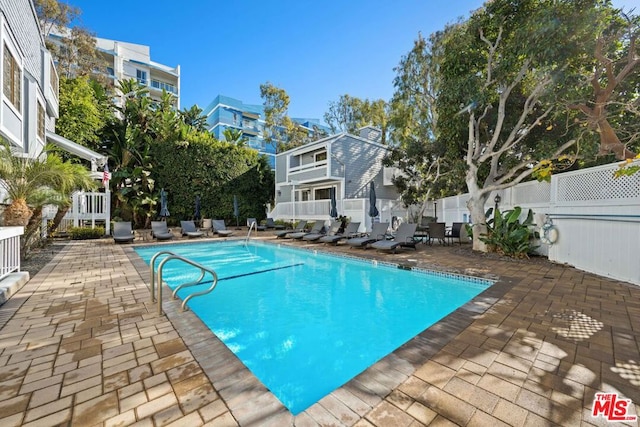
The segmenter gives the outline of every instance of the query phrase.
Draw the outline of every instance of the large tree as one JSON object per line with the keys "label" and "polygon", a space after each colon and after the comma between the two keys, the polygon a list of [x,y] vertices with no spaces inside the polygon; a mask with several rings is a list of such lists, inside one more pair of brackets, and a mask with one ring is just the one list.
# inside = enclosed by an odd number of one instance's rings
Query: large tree
{"label": "large tree", "polygon": [[574,1],[530,0],[522,1],[494,0],[473,14],[467,21],[447,28],[441,40],[442,58],[439,64],[440,86],[437,102],[439,138],[447,145],[447,159],[463,164],[465,182],[470,196],[468,205],[474,225],[473,246],[474,250],[487,251],[487,246],[478,238],[487,231],[484,206],[491,192],[507,188],[530,178],[541,167],[575,154],[582,129],[575,125],[570,112],[560,108],[562,96],[569,90],[566,84],[579,62],[584,46],[593,36],[594,23],[598,21],[601,2],[588,0]]}
{"label": "large tree", "polygon": [[390,120],[393,144],[385,161],[386,166],[395,166],[402,172],[394,177],[394,183],[398,189],[405,205],[420,205],[418,216],[423,216],[428,201],[443,194],[443,189],[453,192],[461,187],[460,181],[452,182],[450,178],[460,176],[451,172],[451,168],[456,167],[455,162],[447,162],[442,142],[438,138],[437,113],[435,101],[438,95],[439,80],[437,47],[441,33],[435,33],[428,40],[419,35],[412,50],[401,58],[399,65],[395,68],[396,74],[394,81],[395,92],[390,103]]}
{"label": "large tree", "polygon": [[358,129],[367,125],[371,125],[379,128],[382,132],[382,143],[386,143],[389,130],[389,105],[382,99],[374,100],[362,99],[345,94],[340,96],[339,100],[334,102],[330,102],[328,110],[324,113],[324,119],[332,133],[345,132],[356,134]]}
{"label": "large tree", "polygon": [[290,98],[284,89],[276,87],[272,83],[268,82],[260,86],[261,97],[263,101],[265,116],[265,127],[264,138],[266,143],[275,145],[277,152],[282,152],[305,144],[318,138],[320,134],[312,132],[295,121],[288,116],[288,110]]}

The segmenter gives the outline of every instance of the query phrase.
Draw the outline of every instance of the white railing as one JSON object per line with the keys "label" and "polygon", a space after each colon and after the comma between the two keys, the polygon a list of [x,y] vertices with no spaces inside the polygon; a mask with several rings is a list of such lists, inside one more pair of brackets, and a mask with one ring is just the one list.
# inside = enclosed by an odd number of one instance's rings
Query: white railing
{"label": "white railing", "polygon": [[[94,228],[98,225],[104,225],[106,235],[110,234],[110,192],[101,193],[95,192],[75,192],[72,196],[72,206],[65,215],[63,219],[66,223],[72,222],[74,227],[85,225],[90,226]],[[42,227],[43,235],[46,235],[46,229],[47,221],[53,219],[57,211],[56,206],[47,206],[43,211]]]}
{"label": "white railing", "polygon": [[20,237],[24,231],[23,227],[0,227],[0,280],[15,271],[20,272]]}

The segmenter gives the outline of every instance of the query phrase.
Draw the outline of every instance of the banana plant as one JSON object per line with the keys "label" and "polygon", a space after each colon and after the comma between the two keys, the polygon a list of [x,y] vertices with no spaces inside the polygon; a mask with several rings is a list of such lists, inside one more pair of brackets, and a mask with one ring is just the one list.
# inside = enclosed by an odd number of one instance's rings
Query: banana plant
{"label": "banana plant", "polygon": [[487,244],[490,250],[501,254],[517,258],[525,258],[538,247],[532,244],[537,232],[534,231],[533,211],[529,210],[525,220],[521,223],[520,218],[522,212],[521,206],[513,209],[502,212],[496,208],[494,213],[494,208],[488,209],[485,215],[487,219],[487,233],[479,235],[480,240]]}

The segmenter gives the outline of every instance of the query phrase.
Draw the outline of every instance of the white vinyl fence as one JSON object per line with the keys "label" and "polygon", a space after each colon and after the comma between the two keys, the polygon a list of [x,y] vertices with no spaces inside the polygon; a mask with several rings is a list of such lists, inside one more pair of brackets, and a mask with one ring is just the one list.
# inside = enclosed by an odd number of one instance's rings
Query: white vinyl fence
{"label": "white vinyl fence", "polygon": [[0,280],[1,280],[13,272],[20,272],[20,237],[23,233],[24,229],[23,227],[0,227]]}
{"label": "white vinyl fence", "polygon": [[[550,183],[528,182],[499,192],[501,197],[499,208],[505,210],[518,206],[522,207],[525,215],[528,209],[533,209],[537,226],[542,226],[547,218],[551,219],[558,233],[558,240],[550,245],[541,244],[540,252],[547,255],[551,261],[568,264],[589,272],[640,285],[640,173],[627,177],[614,178],[613,174],[617,168],[617,163],[553,175]],[[469,221],[469,211],[466,206],[469,195],[465,194],[438,200],[436,207],[438,219],[447,223]],[[494,194],[488,199],[486,208],[494,206]]]}

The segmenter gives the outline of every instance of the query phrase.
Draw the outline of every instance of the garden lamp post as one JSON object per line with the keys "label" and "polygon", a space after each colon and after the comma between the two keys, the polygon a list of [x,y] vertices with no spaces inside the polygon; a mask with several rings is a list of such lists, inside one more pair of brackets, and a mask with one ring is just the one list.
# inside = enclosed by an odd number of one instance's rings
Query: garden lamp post
{"label": "garden lamp post", "polygon": [[498,207],[501,201],[501,196],[498,194],[497,193],[494,199],[495,204],[494,209],[494,219],[496,214]]}

